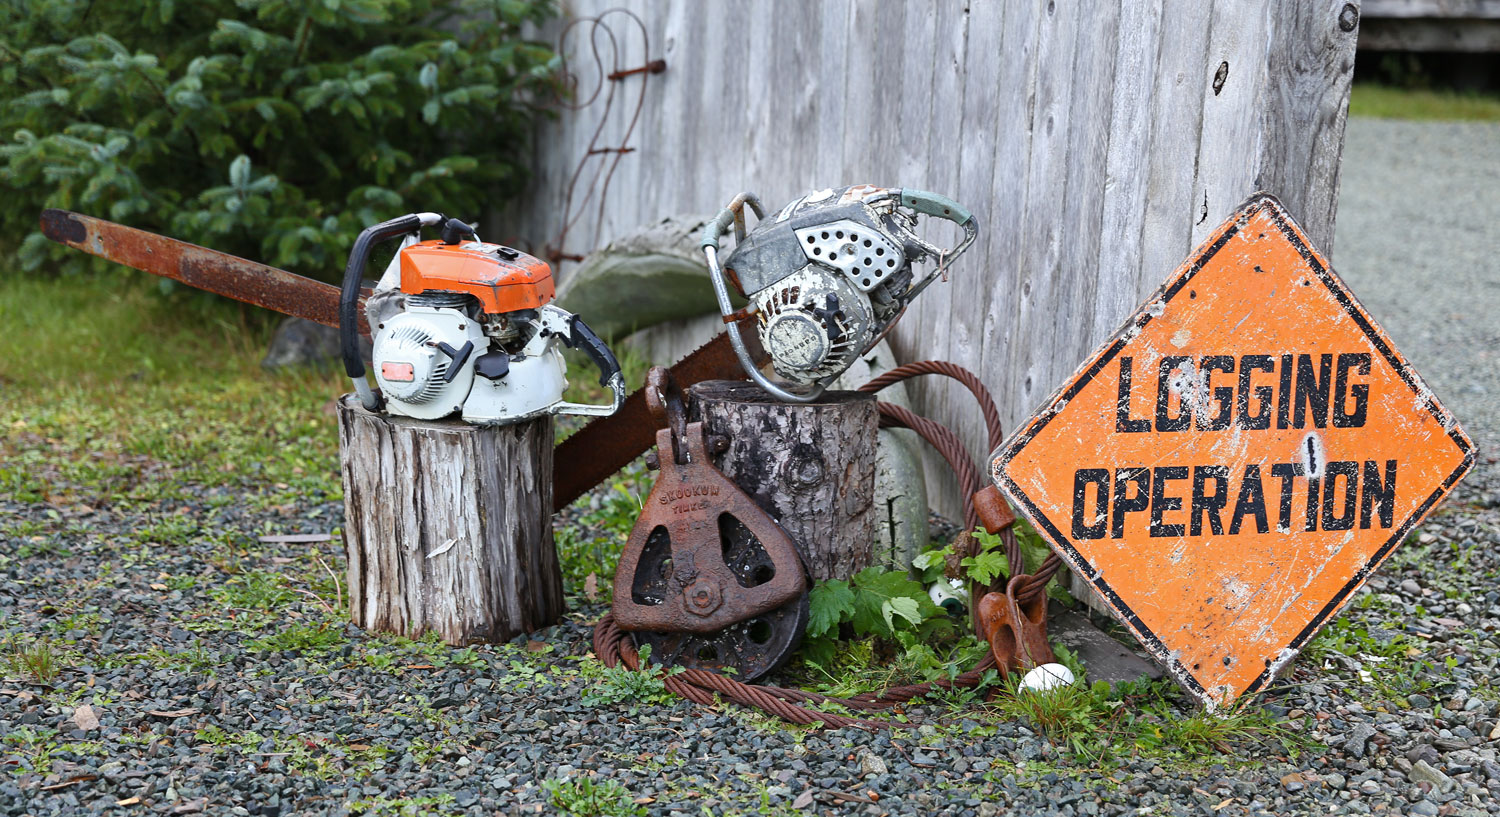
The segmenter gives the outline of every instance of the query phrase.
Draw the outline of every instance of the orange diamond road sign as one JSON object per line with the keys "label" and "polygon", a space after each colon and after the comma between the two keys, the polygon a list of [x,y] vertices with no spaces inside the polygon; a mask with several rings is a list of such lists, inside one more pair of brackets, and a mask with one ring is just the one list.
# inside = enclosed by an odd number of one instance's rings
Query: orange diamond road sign
{"label": "orange diamond road sign", "polygon": [[1265,687],[1466,472],[1475,457],[1470,440],[1273,197],[1261,193],[1247,201],[1047,403],[1044,408],[995,452],[991,475],[1073,570],[1088,581],[1152,654],[1188,690],[1212,709]]}

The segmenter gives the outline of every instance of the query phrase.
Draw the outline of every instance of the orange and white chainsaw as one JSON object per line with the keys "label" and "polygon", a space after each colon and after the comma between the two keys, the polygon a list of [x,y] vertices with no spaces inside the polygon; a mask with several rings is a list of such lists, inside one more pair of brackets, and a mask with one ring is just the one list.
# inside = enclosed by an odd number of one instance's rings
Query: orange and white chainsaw
{"label": "orange and white chainsaw", "polygon": [[[611,415],[624,401],[623,377],[614,354],[578,316],[552,305],[555,291],[550,267],[539,259],[502,245],[480,241],[469,224],[434,213],[416,213],[383,222],[361,231],[348,258],[339,302],[340,338],[344,366],[365,409],[421,419],[436,419],[458,413],[466,423],[498,426],[548,414]],[[372,361],[379,392],[369,386],[358,342],[360,287],[370,254],[376,245],[399,237],[403,242],[366,304],[366,315],[373,334]],[[613,391],[612,403],[593,405],[563,401],[567,382],[562,347],[581,347],[600,370],[600,383]],[[421,242],[421,228],[441,226],[441,238]]]}
{"label": "orange and white chainsaw", "polygon": [[[416,241],[404,241],[412,269],[412,283],[404,284],[404,269],[398,265],[393,288],[383,275],[379,295],[360,290],[357,271],[350,300],[338,287],[233,255],[71,211],[48,209],[41,214],[40,227],[46,238],[86,253],[236,300],[343,330],[346,340],[354,332],[379,336],[381,317],[417,311],[401,302],[403,286],[410,286],[420,296],[445,289],[474,296],[495,294],[494,309],[486,312],[483,300],[479,310],[502,338],[484,335],[484,348],[475,340],[470,360],[498,349],[508,350],[510,367],[539,338],[552,341],[558,322],[555,313],[548,325],[537,308],[537,317],[505,311],[518,300],[499,297],[504,280],[520,285],[540,261],[518,253],[515,258],[477,246],[465,250],[466,241],[418,251]],[[555,455],[553,506],[561,509],[653,446],[658,427],[640,389],[628,396],[611,417],[597,417],[558,445]],[[671,375],[682,387],[707,379],[745,379],[740,361],[724,334],[671,366]],[[752,316],[741,320],[748,356],[763,363],[770,359],[761,351]],[[551,300],[550,275],[545,284],[534,280],[514,292],[518,295],[529,288]],[[427,265],[422,253],[449,253],[454,266]],[[391,234],[369,243],[410,235],[417,227],[407,223]],[[416,362],[399,360],[393,353],[376,364],[378,378],[382,362],[413,363],[412,383],[416,383]],[[514,327],[526,319],[513,339],[499,325],[501,317]],[[456,273],[458,266],[468,266],[481,271],[472,280]],[[472,382],[464,401],[447,403],[449,411],[468,402],[474,391]],[[457,351],[467,341],[441,340]],[[375,322],[367,327],[367,312],[377,313]],[[369,247],[355,254],[365,260]],[[387,411],[398,405],[388,397]],[[443,360],[433,362],[452,363],[440,349]],[[535,399],[527,405],[545,404]]]}

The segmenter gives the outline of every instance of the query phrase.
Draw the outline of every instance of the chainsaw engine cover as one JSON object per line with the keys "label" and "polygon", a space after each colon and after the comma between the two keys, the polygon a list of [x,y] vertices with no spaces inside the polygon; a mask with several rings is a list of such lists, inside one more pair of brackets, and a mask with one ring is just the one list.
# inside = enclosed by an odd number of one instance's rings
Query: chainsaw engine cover
{"label": "chainsaw engine cover", "polygon": [[473,295],[485,313],[494,314],[537,308],[552,301],[555,295],[555,287],[550,267],[542,260],[502,245],[476,241],[448,244],[441,240],[419,242],[400,252],[400,289],[409,294],[418,294],[432,290]]}
{"label": "chainsaw engine cover", "polygon": [[792,202],[745,236],[723,263],[733,282],[758,310],[760,339],[780,377],[798,384],[813,384],[842,372],[899,316],[913,279],[911,259],[922,256],[921,249],[905,242],[910,228],[895,221],[904,217],[895,206],[891,190],[861,184],[843,189],[818,191]]}

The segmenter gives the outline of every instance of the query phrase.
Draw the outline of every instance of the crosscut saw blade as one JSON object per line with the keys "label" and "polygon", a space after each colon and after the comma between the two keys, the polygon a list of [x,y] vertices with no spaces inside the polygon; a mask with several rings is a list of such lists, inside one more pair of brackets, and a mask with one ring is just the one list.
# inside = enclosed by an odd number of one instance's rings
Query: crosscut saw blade
{"label": "crosscut saw blade", "polygon": [[[168,237],[70,211],[49,208],[41,213],[41,230],[48,239],[98,257],[272,311],[337,328],[340,290],[332,285],[249,260]],[[361,308],[359,331],[369,334]]]}
{"label": "crosscut saw blade", "polygon": [[[338,287],[259,263],[161,235],[66,210],[48,209],[41,214],[41,230],[50,240],[117,263],[253,305],[336,328],[338,324]],[[557,446],[554,462],[554,507],[561,509],[644,453],[654,444],[656,427],[640,390],[635,391],[614,415],[595,419]],[[674,379],[685,388],[698,381],[714,379],[747,379],[726,335],[722,333],[669,368]],[[770,361],[759,343],[754,315],[740,320],[741,333],[751,357],[761,366]],[[368,334],[363,308],[359,309],[361,333]]]}

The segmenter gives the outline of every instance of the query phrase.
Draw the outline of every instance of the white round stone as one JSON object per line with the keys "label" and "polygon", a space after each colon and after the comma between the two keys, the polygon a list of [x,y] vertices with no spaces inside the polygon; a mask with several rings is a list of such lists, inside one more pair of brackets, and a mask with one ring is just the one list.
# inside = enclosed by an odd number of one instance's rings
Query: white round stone
{"label": "white round stone", "polygon": [[1024,675],[1020,686],[1023,690],[1044,691],[1073,684],[1076,678],[1071,670],[1062,664],[1054,663],[1049,663],[1035,667]]}

